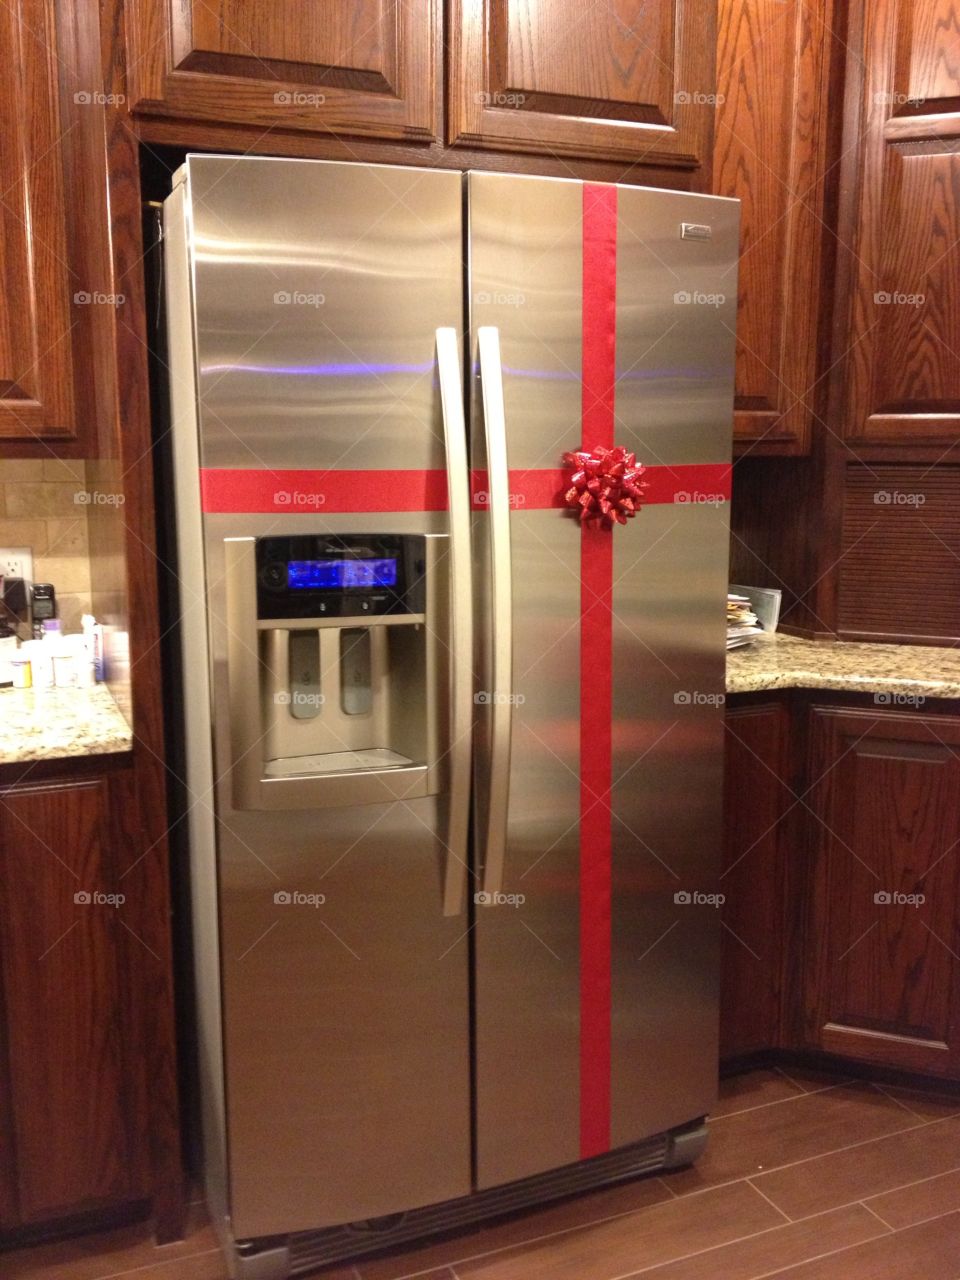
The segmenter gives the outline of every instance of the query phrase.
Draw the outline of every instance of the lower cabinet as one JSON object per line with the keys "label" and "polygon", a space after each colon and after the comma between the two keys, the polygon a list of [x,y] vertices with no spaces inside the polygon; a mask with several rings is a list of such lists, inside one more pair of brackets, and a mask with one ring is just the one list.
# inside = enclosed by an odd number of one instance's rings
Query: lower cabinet
{"label": "lower cabinet", "polygon": [[960,1070],[960,717],[903,712],[812,707],[809,758],[811,829],[802,1026],[806,1044],[837,1054],[919,1072],[955,1077]]}
{"label": "lower cabinet", "polygon": [[721,1058],[728,1060],[771,1048],[813,1052],[907,1072],[960,1080],[960,718],[951,704],[934,703],[894,710],[863,696],[838,696],[825,706],[822,693],[793,691],[759,702],[756,695],[728,703],[721,1018]]}
{"label": "lower cabinet", "polygon": [[150,901],[156,882],[140,832],[133,769],[118,767],[34,781],[29,775],[12,786],[0,786],[0,1235],[152,1199],[153,1191],[151,1088],[164,1093],[173,1055],[157,1054],[158,1038],[173,1027],[162,974],[170,965],[163,938],[168,929],[168,901]]}
{"label": "lower cabinet", "polygon": [[784,929],[782,821],[790,808],[790,793],[786,781],[789,720],[787,708],[777,701],[728,708],[726,719],[725,794],[723,861],[720,885],[722,895],[720,1054],[725,1060],[768,1048],[778,1042],[781,992],[782,948]]}

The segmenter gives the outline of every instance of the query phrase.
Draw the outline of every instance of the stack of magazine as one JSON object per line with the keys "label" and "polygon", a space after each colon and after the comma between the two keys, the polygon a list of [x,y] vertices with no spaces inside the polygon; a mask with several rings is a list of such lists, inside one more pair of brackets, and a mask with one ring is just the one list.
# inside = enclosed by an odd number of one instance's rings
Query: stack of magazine
{"label": "stack of magazine", "polygon": [[754,610],[749,597],[731,592],[727,595],[727,634],[726,649],[730,650],[750,643],[764,630]]}

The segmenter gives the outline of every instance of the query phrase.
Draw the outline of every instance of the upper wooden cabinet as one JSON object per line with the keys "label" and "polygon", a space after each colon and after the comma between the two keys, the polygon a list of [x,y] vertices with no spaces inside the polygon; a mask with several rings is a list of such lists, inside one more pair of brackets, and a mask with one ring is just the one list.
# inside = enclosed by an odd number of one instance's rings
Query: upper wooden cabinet
{"label": "upper wooden cabinet", "polygon": [[752,453],[798,454],[809,450],[817,378],[818,332],[822,308],[821,278],[827,235],[824,218],[827,159],[833,0],[812,4],[785,4],[780,0],[720,0],[717,57],[718,104],[714,156],[714,192],[741,199],[741,248],[736,363],[734,437]]}
{"label": "upper wooden cabinet", "polygon": [[0,278],[4,301],[0,311],[0,439],[71,441],[77,433],[72,330],[79,320],[68,250],[63,142],[69,131],[62,120],[58,93],[59,51],[52,4],[13,2],[0,11],[0,61],[5,69],[0,95]]}
{"label": "upper wooden cabinet", "polygon": [[127,76],[132,111],[273,128],[425,140],[435,138],[438,84],[436,57],[440,19],[437,0],[327,0],[322,4],[305,4],[297,0],[130,0],[127,9]]}
{"label": "upper wooden cabinet", "polygon": [[716,93],[714,60],[715,4],[707,0],[605,0],[581,6],[566,0],[450,0],[448,141],[498,149],[594,158],[632,159],[637,165],[671,166],[698,171],[703,181],[691,184],[701,189],[708,185]]}
{"label": "upper wooden cabinet", "polygon": [[845,381],[848,389],[845,429],[855,439],[876,444],[952,444],[960,435],[960,4],[957,0],[873,0],[856,8],[862,15],[862,29],[851,33],[850,72],[859,88],[859,119],[850,117],[860,143],[849,211],[839,233],[851,250],[852,294],[848,323],[840,341],[849,353]]}

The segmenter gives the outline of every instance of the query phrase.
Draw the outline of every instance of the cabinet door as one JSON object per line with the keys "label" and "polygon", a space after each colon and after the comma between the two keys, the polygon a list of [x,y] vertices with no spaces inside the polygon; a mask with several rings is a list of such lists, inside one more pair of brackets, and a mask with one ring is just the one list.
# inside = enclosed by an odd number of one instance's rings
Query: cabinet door
{"label": "cabinet door", "polygon": [[849,349],[847,432],[860,440],[878,443],[953,444],[960,436],[960,176],[960,15],[955,0],[872,0],[864,6],[862,48],[852,47],[852,62],[862,68],[859,169],[856,184],[858,201],[852,227],[840,239],[852,234],[854,288],[849,327],[841,336],[844,349]]}
{"label": "cabinet door", "polygon": [[438,0],[327,0],[322,4],[304,4],[297,0],[214,0],[131,0],[127,31],[130,104],[132,111],[275,128],[426,140],[434,138],[438,87],[435,63],[439,23]]}
{"label": "cabinet door", "polygon": [[52,4],[17,1],[0,8],[0,64],[5,69],[0,94],[0,264],[0,439],[67,441],[76,435],[72,330],[77,317],[67,248],[65,186],[61,147],[66,130],[62,127],[58,96],[58,51]]}
{"label": "cabinet door", "polygon": [[817,367],[818,328],[822,305],[821,274],[826,227],[823,220],[827,162],[828,102],[833,0],[814,5],[784,5],[783,0],[720,0],[717,60],[718,104],[714,153],[714,192],[741,200],[741,238],[734,419],[735,442],[750,444],[750,453],[803,453],[809,450]]}
{"label": "cabinet door", "polygon": [[714,44],[716,6],[706,0],[603,0],[583,7],[561,0],[450,0],[449,47],[449,142],[517,151],[633,160],[637,165],[669,165],[698,171],[697,189],[708,189],[716,94]]}
{"label": "cabinet door", "polygon": [[95,1208],[136,1195],[127,1125],[124,1061],[127,1046],[119,981],[118,956],[124,953],[122,907],[110,897],[124,892],[111,866],[109,789],[105,778],[74,783],[27,785],[0,792],[0,970],[6,1019],[2,1041],[11,1100],[15,1211],[9,1202],[3,1207],[16,1218],[0,1227],[37,1222]]}
{"label": "cabinet door", "polygon": [[719,885],[725,899],[722,906],[720,1058],[730,1058],[775,1046],[778,1040],[784,919],[780,829],[792,798],[786,779],[788,711],[781,703],[728,707],[726,717],[723,869]]}
{"label": "cabinet door", "polygon": [[829,1052],[910,1070],[954,1076],[960,1071],[960,914],[958,910],[958,869],[960,865],[960,718],[904,712],[815,709],[813,713],[810,760],[813,862],[806,945],[805,1014],[807,1043]]}

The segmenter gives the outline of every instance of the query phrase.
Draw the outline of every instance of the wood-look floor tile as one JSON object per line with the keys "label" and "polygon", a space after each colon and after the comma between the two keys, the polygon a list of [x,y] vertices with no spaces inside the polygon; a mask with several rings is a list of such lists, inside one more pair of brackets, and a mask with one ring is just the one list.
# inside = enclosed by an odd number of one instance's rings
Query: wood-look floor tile
{"label": "wood-look floor tile", "polygon": [[680,1200],[673,1200],[626,1216],[476,1260],[453,1264],[458,1280],[606,1280],[665,1263],[688,1253],[717,1246],[782,1223],[782,1216],[746,1183],[739,1183]]}
{"label": "wood-look floor tile", "polygon": [[711,1120],[706,1151],[694,1167],[666,1176],[670,1188],[681,1194],[747,1176],[844,1147],[852,1143],[891,1134],[918,1124],[915,1117],[869,1084],[841,1085],[824,1092],[803,1094],[785,1103]]}
{"label": "wood-look floor tile", "polygon": [[960,1213],[956,1213],[850,1248],[821,1259],[778,1271],[773,1275],[784,1280],[956,1280],[960,1272]]}
{"label": "wood-look floor tile", "polygon": [[881,1090],[908,1109],[920,1119],[932,1120],[960,1114],[960,1096],[951,1096],[933,1091],[910,1089],[881,1085]]}
{"label": "wood-look floor tile", "polygon": [[393,1280],[394,1277],[448,1264],[589,1224],[674,1199],[672,1195],[658,1178],[649,1178],[603,1189],[514,1215],[493,1224],[464,1231],[454,1237],[391,1253],[389,1257],[358,1263],[363,1280]]}
{"label": "wood-look floor tile", "polygon": [[776,1070],[759,1070],[720,1080],[718,1103],[710,1113],[715,1118],[797,1097],[803,1092],[801,1087]]}
{"label": "wood-look floor tile", "polygon": [[786,1265],[792,1265],[815,1258],[822,1254],[890,1234],[883,1224],[861,1205],[853,1205],[799,1222],[771,1229],[756,1236],[703,1252],[644,1272],[642,1280],[753,1280]]}
{"label": "wood-look floor tile", "polygon": [[98,1280],[105,1275],[118,1275],[139,1268],[185,1258],[190,1255],[206,1254],[217,1248],[217,1241],[203,1205],[196,1205],[189,1208],[184,1239],[158,1248],[151,1237],[149,1224],[141,1223],[107,1232],[79,1236],[72,1239],[19,1249],[3,1255],[0,1270],[3,1280]]}
{"label": "wood-look floor tile", "polygon": [[882,1193],[957,1168],[960,1155],[960,1118],[949,1119],[923,1124],[911,1130],[852,1147],[771,1172],[754,1178],[755,1185],[791,1218],[800,1218]]}
{"label": "wood-look floor tile", "polygon": [[[954,1171],[874,1197],[866,1201],[867,1205],[894,1229],[902,1229],[941,1215],[960,1210],[960,1167]],[[958,1151],[958,1166],[960,1166],[960,1151]]]}
{"label": "wood-look floor tile", "polygon": [[833,1070],[827,1070],[811,1067],[802,1067],[790,1065],[776,1068],[780,1072],[806,1092],[813,1092],[845,1083],[849,1083],[853,1078],[849,1074]]}

